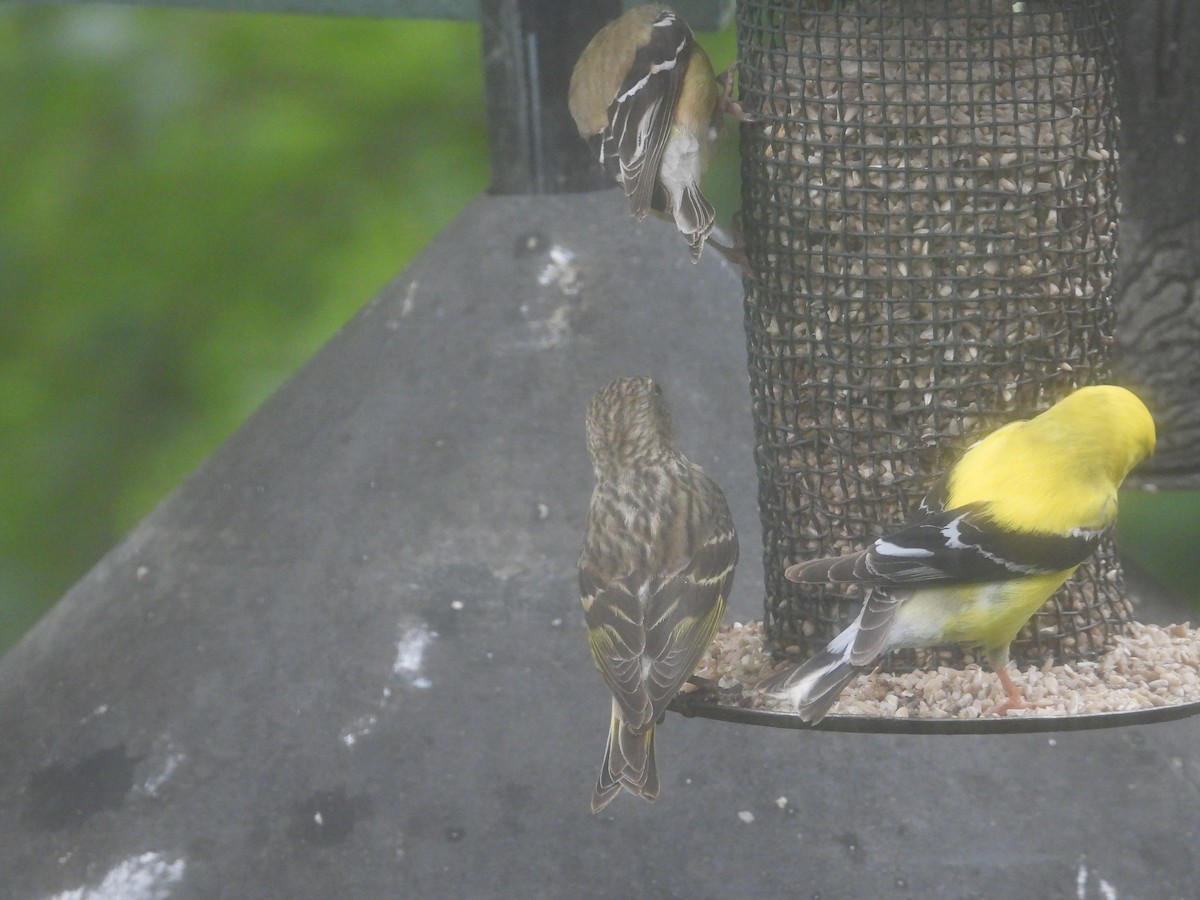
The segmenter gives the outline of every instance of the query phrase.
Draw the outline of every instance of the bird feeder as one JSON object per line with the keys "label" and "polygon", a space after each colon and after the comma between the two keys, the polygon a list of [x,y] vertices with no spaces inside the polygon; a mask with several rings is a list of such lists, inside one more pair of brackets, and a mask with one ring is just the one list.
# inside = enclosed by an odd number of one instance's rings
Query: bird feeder
{"label": "bird feeder", "polygon": [[[752,278],[746,281],[745,314],[764,549],[766,640],[776,653],[803,657],[825,645],[857,612],[865,596],[854,588],[801,586],[784,579],[791,563],[858,550],[912,513],[934,479],[969,443],[1004,423],[1044,410],[1079,386],[1109,381],[1114,318],[1113,287],[1118,208],[1116,185],[1115,17],[1110,2],[1017,3],[986,0],[741,0],[738,9],[741,100],[761,121],[742,129],[742,230]],[[1075,663],[1097,658],[1133,621],[1111,539],[1033,617],[1010,647],[1014,663]],[[971,656],[956,646],[891,653],[886,670],[963,665]],[[995,719],[992,728],[1024,719]]]}

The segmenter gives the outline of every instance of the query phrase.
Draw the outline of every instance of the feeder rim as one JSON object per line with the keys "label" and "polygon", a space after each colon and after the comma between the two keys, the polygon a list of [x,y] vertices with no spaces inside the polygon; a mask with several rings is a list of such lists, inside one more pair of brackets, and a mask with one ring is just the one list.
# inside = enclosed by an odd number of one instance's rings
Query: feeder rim
{"label": "feeder rim", "polygon": [[693,698],[688,694],[680,694],[673,699],[667,708],[687,718],[699,717],[740,724],[830,732],[927,735],[1004,734],[1022,734],[1078,731],[1150,724],[1186,718],[1200,713],[1200,700],[1142,709],[1063,715],[988,716],[970,719],[948,718],[926,718],[829,714],[815,725],[803,721],[797,714],[778,710],[752,709]]}

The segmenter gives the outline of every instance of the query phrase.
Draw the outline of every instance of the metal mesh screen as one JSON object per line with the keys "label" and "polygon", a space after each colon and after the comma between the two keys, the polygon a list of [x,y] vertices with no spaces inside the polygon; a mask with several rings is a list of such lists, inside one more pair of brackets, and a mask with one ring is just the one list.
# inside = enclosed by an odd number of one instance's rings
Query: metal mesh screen
{"label": "metal mesh screen", "polygon": [[[742,131],[743,233],[754,280],[747,280],[745,315],[755,421],[766,583],[766,625],[778,645],[798,654],[822,646],[858,611],[862,594],[792,585],[782,575],[791,562],[855,550],[903,521],[938,474],[972,440],[1005,422],[1041,411],[1079,385],[1106,381],[1113,316],[1111,289],[1117,223],[1113,12],[1106,1],[1053,4],[953,0],[740,0],[738,18],[742,100],[763,121]],[[1110,544],[1040,611],[1012,646],[1014,660],[1075,659],[1098,653],[1110,633],[1130,620],[1119,569]],[[919,653],[892,659],[894,667],[929,662]],[[938,661],[961,662],[962,652],[939,647]]]}

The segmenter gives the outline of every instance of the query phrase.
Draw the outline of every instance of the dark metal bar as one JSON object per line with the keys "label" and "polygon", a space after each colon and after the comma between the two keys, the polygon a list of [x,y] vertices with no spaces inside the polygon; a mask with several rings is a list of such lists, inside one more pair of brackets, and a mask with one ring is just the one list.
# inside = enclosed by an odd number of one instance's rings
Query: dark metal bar
{"label": "dark metal bar", "polygon": [[480,7],[486,86],[488,128],[492,161],[492,192],[503,194],[538,194],[590,190],[609,186],[612,182],[593,161],[586,144],[580,138],[567,108],[567,92],[572,68],[584,46],[598,29],[621,14],[621,0],[586,0],[580,3],[563,0],[481,0]]}
{"label": "dark metal bar", "polygon": [[1069,715],[1029,715],[1014,717],[991,716],[969,719],[850,715],[829,715],[814,725],[804,722],[798,715],[789,712],[736,706],[715,702],[690,699],[690,695],[684,694],[675,698],[667,708],[687,718],[699,717],[738,724],[830,732],[921,735],[1020,734],[1092,730],[1159,723],[1186,718],[1200,714],[1200,703],[1192,702],[1130,710]]}

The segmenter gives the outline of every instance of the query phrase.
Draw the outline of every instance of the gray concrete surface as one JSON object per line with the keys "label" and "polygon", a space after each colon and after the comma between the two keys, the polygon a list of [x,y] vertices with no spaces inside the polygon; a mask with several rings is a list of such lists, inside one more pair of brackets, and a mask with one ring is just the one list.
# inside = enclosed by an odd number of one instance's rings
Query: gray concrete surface
{"label": "gray concrete surface", "polygon": [[[681,448],[717,478],[728,494],[744,547],[729,618],[761,618],[760,544],[738,276],[712,253],[694,268],[678,235],[662,222],[631,223],[615,190],[586,196],[481,198],[67,596],[0,664],[0,896],[13,899],[707,897],[1196,898],[1200,721],[1101,732],[993,737],[860,736],[763,729],[669,716],[659,734],[662,798],[652,806],[624,796],[596,818],[587,810],[609,713],[606,690],[587,659],[574,570],[591,480],[581,427],[589,393],[610,376],[643,372],[661,379],[673,407]],[[1187,615],[1166,605],[1152,611],[1158,622]]]}

